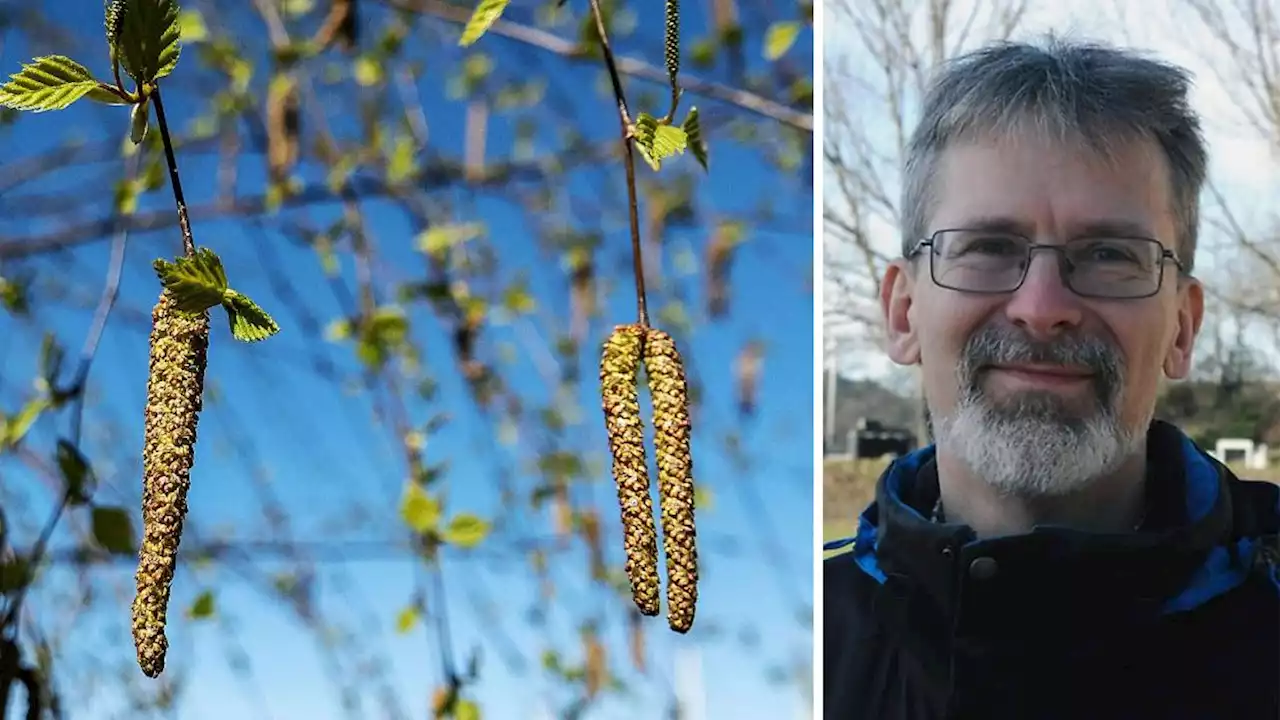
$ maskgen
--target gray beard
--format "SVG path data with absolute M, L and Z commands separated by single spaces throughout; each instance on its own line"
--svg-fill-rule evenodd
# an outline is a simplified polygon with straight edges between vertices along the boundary
M 1115 413 L 1106 408 L 1087 418 L 1067 418 L 1058 398 L 1042 393 L 1025 393 L 1008 407 L 997 408 L 985 398 L 970 394 L 963 398 L 953 413 L 934 417 L 938 446 L 960 460 L 973 474 L 1003 494 L 1033 497 L 1063 496 L 1079 491 L 1098 479 L 1115 471 L 1129 456 L 1140 448 L 1144 435 L 1125 428 Z

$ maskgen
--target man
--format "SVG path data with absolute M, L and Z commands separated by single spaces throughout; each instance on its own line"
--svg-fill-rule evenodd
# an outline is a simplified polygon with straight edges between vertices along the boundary
M 891 359 L 902 365 L 920 364 L 936 444 L 895 461 L 878 482 L 875 502 L 860 516 L 856 537 L 827 547 L 853 546 L 824 563 L 824 717 L 835 720 L 1048 719 L 1095 720 L 1277 720 L 1280 716 L 1280 585 L 1272 552 L 1280 527 L 1280 491 L 1270 483 L 1240 481 L 1174 427 L 1152 419 L 1162 379 L 1186 377 L 1203 314 L 1203 289 L 1193 273 L 1206 154 L 1197 118 L 1188 105 L 1189 78 L 1179 69 L 1111 48 L 1050 40 L 1044 47 L 1000 43 L 947 65 L 929 92 L 904 165 L 903 254 L 885 273 L 880 296 Z

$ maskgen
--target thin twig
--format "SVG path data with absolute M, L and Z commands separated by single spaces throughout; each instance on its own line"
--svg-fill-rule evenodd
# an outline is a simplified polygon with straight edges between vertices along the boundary
M 637 188 L 633 148 L 631 141 L 631 120 L 617 64 L 608 37 L 599 0 L 589 0 L 597 30 L 599 41 L 618 107 L 628 196 L 628 204 L 637 308 L 637 323 L 646 328 L 649 324 L 645 286 L 643 257 L 639 226 Z
M 182 235 L 184 253 L 189 257 L 195 257 L 195 246 L 186 203 L 182 187 L 167 121 L 159 88 L 155 86 L 150 95 L 154 102 L 158 125 L 164 147 L 172 189 L 177 207 L 177 212 Z

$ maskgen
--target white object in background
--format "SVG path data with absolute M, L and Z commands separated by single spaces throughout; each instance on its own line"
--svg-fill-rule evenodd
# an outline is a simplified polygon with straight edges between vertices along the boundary
M 1211 455 L 1224 464 L 1229 464 L 1233 462 L 1242 462 L 1247 469 L 1256 470 L 1266 469 L 1269 463 L 1267 446 L 1263 444 L 1255 444 L 1252 440 L 1244 438 L 1223 438 L 1218 440 Z

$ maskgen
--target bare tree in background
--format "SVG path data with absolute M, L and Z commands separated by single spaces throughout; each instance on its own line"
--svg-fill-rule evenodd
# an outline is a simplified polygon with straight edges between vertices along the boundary
M 1027 8 L 1027 0 L 977 0 L 961 3 L 950 0 L 828 0 L 826 6 L 827 40 L 825 52 L 823 159 L 827 182 L 824 198 L 824 331 L 854 340 L 862 350 L 880 345 L 881 331 L 877 295 L 882 272 L 898 251 L 900 167 L 919 104 L 933 69 L 949 58 L 983 43 L 1008 38 L 1019 26 Z M 916 436 L 925 437 L 922 406 Z

